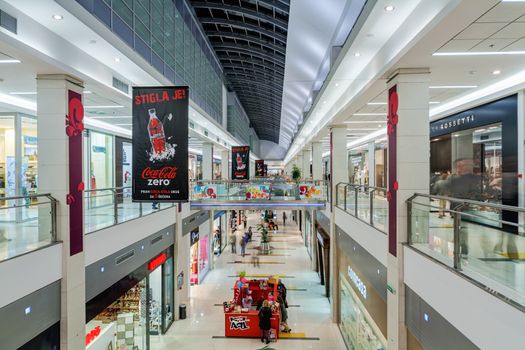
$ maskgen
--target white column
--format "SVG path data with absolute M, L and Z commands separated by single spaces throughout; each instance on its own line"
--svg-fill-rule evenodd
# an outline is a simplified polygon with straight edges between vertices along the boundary
M 190 300 L 190 285 L 189 287 L 190 275 L 189 267 L 190 265 L 190 234 L 182 235 L 182 225 L 183 219 L 191 214 L 189 202 L 180 204 L 181 211 L 177 210 L 176 215 L 176 236 L 174 248 L 175 266 L 174 276 L 175 280 L 174 283 L 175 307 L 174 311 L 175 319 L 179 319 L 179 304 L 187 304 L 187 311 L 189 314 Z M 178 277 L 181 272 L 183 276 L 181 289 L 178 288 Z
M 323 174 L 322 170 L 323 168 L 322 153 L 323 149 L 322 147 L 322 143 L 318 142 L 314 142 L 313 144 L 312 142 L 312 176 L 313 180 L 322 180 L 323 178 Z
M 249 178 L 251 179 L 255 179 L 255 161 L 251 159 L 249 161 Z
M 215 230 L 214 223 L 214 217 L 215 211 L 213 210 L 209 210 L 209 242 L 208 246 L 209 248 L 208 257 L 209 265 L 209 269 L 212 270 L 214 269 L 214 228 Z
M 331 157 L 332 170 L 331 175 L 332 203 L 335 207 L 336 188 L 337 182 L 348 182 L 348 153 L 346 147 L 346 125 L 337 125 L 331 127 L 332 150 Z M 336 323 L 339 321 L 339 282 L 338 262 L 336 236 L 335 217 L 335 212 L 332 207 L 330 230 L 330 294 L 331 304 L 330 302 L 332 321 Z
M 203 180 L 213 180 L 213 144 L 211 143 L 206 142 L 203 144 L 202 157 L 202 166 Z
M 368 143 L 368 163 L 367 168 L 368 166 L 369 180 L 369 186 L 374 187 L 375 185 L 375 142 L 373 141 Z
M 67 350 L 85 349 L 85 259 L 83 249 L 83 225 L 72 232 L 70 228 L 70 221 L 81 223 L 82 218 L 69 211 L 76 205 L 69 206 L 65 200 L 70 191 L 70 167 L 75 167 L 82 172 L 81 157 L 80 164 L 70 164 L 69 155 L 70 138 L 66 133 L 66 117 L 69 113 L 69 91 L 80 94 L 80 101 L 83 91 L 83 82 L 67 75 L 39 75 L 37 79 L 38 150 L 39 154 L 38 184 L 40 193 L 49 193 L 58 200 L 56 221 L 57 227 L 57 237 L 62 243 L 62 270 L 61 293 L 60 348 Z M 40 215 L 44 219 L 40 223 L 40 227 L 48 227 L 44 222 L 45 218 L 49 218 L 49 209 Z M 77 191 L 70 196 L 82 203 L 82 193 Z M 79 184 L 72 184 L 76 189 Z M 82 138 L 80 133 L 80 150 Z M 77 133 L 73 138 L 79 138 Z
M 221 176 L 223 180 L 229 180 L 231 175 L 230 176 L 231 171 L 229 166 L 230 154 L 228 150 L 225 150 L 221 152 Z
M 393 73 L 388 82 L 389 106 L 395 105 L 394 101 L 396 97 L 393 91 L 397 90 L 398 107 L 396 111 L 389 107 L 389 124 L 394 126 L 393 131 L 388 133 L 388 173 L 389 179 L 388 188 L 390 197 L 389 206 L 389 224 L 388 231 L 389 245 L 387 282 L 394 290 L 387 292 L 387 302 L 388 308 L 387 317 L 388 349 L 406 349 L 405 302 L 403 268 L 403 245 L 407 240 L 407 215 L 406 200 L 416 192 L 429 193 L 429 157 L 430 151 L 428 114 L 429 110 L 429 69 L 403 69 Z M 394 117 L 397 113 L 397 126 Z
M 309 147 L 303 151 L 303 163 L 302 168 L 303 178 L 308 179 L 311 177 L 310 170 L 310 166 L 311 152 L 312 154 L 310 147 Z

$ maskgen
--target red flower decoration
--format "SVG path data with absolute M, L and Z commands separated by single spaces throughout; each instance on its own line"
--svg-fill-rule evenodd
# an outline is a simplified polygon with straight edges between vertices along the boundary
M 84 109 L 81 101 L 77 98 L 72 98 L 69 103 L 69 115 L 66 115 L 66 134 L 70 137 L 78 135 L 84 130 L 83 118 L 84 116 Z
M 399 187 L 397 179 L 393 184 L 393 188 L 396 192 L 397 191 Z
M 77 191 L 80 192 L 84 191 L 85 187 L 84 183 L 82 182 L 80 182 L 77 187 Z
M 75 198 L 70 194 L 67 194 L 66 197 L 66 204 L 69 205 L 73 204 L 75 202 Z

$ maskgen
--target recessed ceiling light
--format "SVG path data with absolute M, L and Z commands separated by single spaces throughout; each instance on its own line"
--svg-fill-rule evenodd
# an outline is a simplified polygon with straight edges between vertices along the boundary
M 5 64 L 12 63 L 21 63 L 21 61 L 17 59 L 2 59 L 4 60 L 0 60 L 0 64 L 5 63 Z
M 491 73 L 494 75 L 499 75 L 501 72 L 501 70 L 495 70 Z
M 387 102 L 368 102 L 370 103 L 366 103 L 369 105 L 387 105 Z
M 438 104 L 441 102 L 437 101 L 430 101 L 429 104 L 431 105 Z
M 396 8 L 392 5 L 388 5 L 384 7 L 385 11 L 390 12 L 394 10 Z
M 437 52 L 432 55 L 434 56 L 488 56 L 511 55 L 525 55 L 525 51 L 470 51 L 466 52 Z
M 360 53 L 359 52 L 355 52 L 357 53 L 354 53 L 355 58 L 356 57 L 360 57 Z
M 119 57 L 115 57 L 114 61 L 115 59 L 115 62 L 119 63 L 117 62 L 120 62 L 120 58 Z
M 35 95 L 38 93 L 36 92 L 31 92 L 33 91 L 25 92 L 22 91 L 18 92 L 9 92 L 9 94 L 14 95 Z
M 357 116 L 387 116 L 387 113 L 355 113 L 352 115 Z
M 335 86 L 338 87 L 339 85 L 339 83 L 335 83 Z
M 55 20 L 62 20 L 63 18 L 63 16 L 58 14 L 55 14 L 51 17 Z
M 92 91 L 86 90 L 82 93 L 87 94 L 92 94 Z
M 378 127 L 382 127 L 382 125 L 380 124 L 378 124 Z

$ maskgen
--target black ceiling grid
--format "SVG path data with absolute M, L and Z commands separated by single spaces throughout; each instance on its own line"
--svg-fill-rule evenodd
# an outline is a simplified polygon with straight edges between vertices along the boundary
M 235 91 L 253 126 L 260 139 L 279 143 L 279 136 L 287 35 L 290 4 L 288 0 L 189 0 L 193 7 L 223 67 L 227 86 L 230 91 Z

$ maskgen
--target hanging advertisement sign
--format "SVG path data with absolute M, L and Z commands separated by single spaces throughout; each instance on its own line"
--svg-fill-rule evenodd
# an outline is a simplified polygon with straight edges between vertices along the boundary
M 264 173 L 265 163 L 264 165 L 264 160 L 256 160 L 255 163 L 256 167 L 256 171 L 255 176 L 257 177 L 261 177 L 265 176 Z
M 249 160 L 250 146 L 233 146 L 232 149 L 232 180 L 249 180 Z
M 122 186 L 124 187 L 123 194 L 124 197 L 127 198 L 131 197 L 132 173 L 132 144 L 128 142 L 123 142 L 122 145 Z
M 193 188 L 193 199 L 216 199 L 217 197 L 217 190 L 216 185 L 195 185 Z
M 178 87 L 133 87 L 133 145 L 132 152 L 133 164 L 132 168 L 133 180 L 132 197 L 134 201 L 173 202 L 188 202 L 188 87 L 182 86 Z
M 263 177 L 267 177 L 268 175 L 268 165 L 266 164 L 264 164 L 263 169 Z

